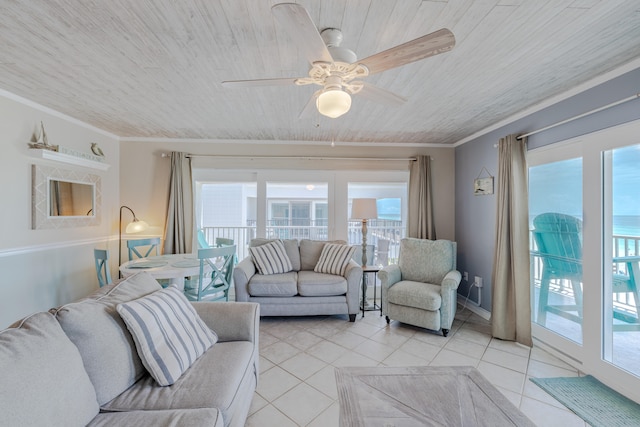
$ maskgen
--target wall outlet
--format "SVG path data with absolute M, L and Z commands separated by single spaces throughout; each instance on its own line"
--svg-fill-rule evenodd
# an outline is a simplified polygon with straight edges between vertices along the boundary
M 468 281 L 468 272 L 464 271 L 463 274 L 463 279 L 466 281 Z
M 479 288 L 482 288 L 483 286 L 483 281 L 482 277 L 478 276 L 475 276 L 474 284 Z

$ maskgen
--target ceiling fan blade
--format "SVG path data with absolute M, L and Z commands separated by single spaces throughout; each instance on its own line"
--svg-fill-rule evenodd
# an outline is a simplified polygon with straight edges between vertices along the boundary
M 449 51 L 455 46 L 455 38 L 452 32 L 445 28 L 426 35 L 405 43 L 368 57 L 362 60 L 358 61 L 358 63 L 366 66 L 369 70 L 369 74 L 373 74 L 404 65 L 432 56 Z
M 319 61 L 331 63 L 334 62 L 332 57 L 315 25 L 306 9 L 301 5 L 293 3 L 281 3 L 273 6 L 271 10 L 273 14 L 279 22 L 306 56 L 308 61 L 312 64 Z
M 269 86 L 276 86 L 293 85 L 299 78 L 272 78 L 270 79 L 265 79 L 243 80 L 223 81 L 222 85 L 226 87 L 246 87 Z
M 373 85 L 364 82 L 362 88 L 356 95 L 366 99 L 388 105 L 396 106 L 400 106 L 404 104 L 408 99 L 389 91 Z
M 310 116 L 314 110 L 318 110 L 316 108 L 316 101 L 318 97 L 322 92 L 324 90 L 320 89 L 313 94 L 305 105 L 305 106 L 299 115 L 299 119 L 302 119 Z

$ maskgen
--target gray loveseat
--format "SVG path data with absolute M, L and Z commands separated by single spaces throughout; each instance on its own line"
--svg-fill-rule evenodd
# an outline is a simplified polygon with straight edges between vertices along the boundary
M 153 294 L 163 288 L 148 273 L 139 273 L 118 283 L 103 287 L 85 299 L 45 312 L 37 313 L 0 332 L 0 426 L 48 425 L 75 426 L 87 425 L 94 426 L 118 425 L 143 426 L 244 426 L 257 383 L 259 306 L 251 303 L 196 302 L 191 305 L 205 324 L 217 334 L 217 342 L 207 350 L 170 386 L 159 386 L 143 366 L 132 337 L 115 308 L 117 304 Z
M 354 261 L 350 260 L 343 275 L 320 273 L 314 271 L 326 243 L 346 244 L 344 241 L 324 241 L 287 239 L 282 241 L 287 255 L 291 262 L 292 270 L 286 273 L 272 274 L 259 274 L 250 255 L 236 265 L 233 275 L 236 297 L 236 301 L 260 303 L 260 315 L 265 316 L 289 316 L 349 314 L 349 320 L 353 322 L 359 310 L 359 294 L 362 275 L 362 268 Z M 257 247 L 274 241 L 274 239 L 253 239 L 250 243 L 250 247 Z

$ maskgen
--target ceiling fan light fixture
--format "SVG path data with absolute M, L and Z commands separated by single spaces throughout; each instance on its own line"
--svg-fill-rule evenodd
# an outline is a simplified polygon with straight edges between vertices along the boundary
M 348 93 L 338 87 L 337 89 L 332 89 L 326 90 L 318 96 L 316 103 L 318 111 L 323 115 L 332 118 L 336 118 L 348 112 L 351 106 L 351 97 Z

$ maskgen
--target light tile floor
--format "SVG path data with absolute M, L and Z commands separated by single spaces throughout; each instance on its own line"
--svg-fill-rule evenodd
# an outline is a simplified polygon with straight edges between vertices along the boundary
M 541 349 L 528 347 L 491 338 L 489 322 L 459 306 L 453 327 L 447 339 L 438 333 L 392 321 L 390 325 L 376 312 L 367 312 L 365 318 L 359 314 L 355 323 L 348 322 L 346 316 L 270 317 L 262 318 L 260 326 L 260 377 L 246 426 L 257 427 L 282 427 L 293 426 L 330 427 L 339 425 L 339 407 L 334 368 L 344 366 L 435 366 L 470 365 L 475 367 L 538 426 L 586 427 L 586 423 L 529 381 L 529 377 L 580 376 L 580 372 Z

